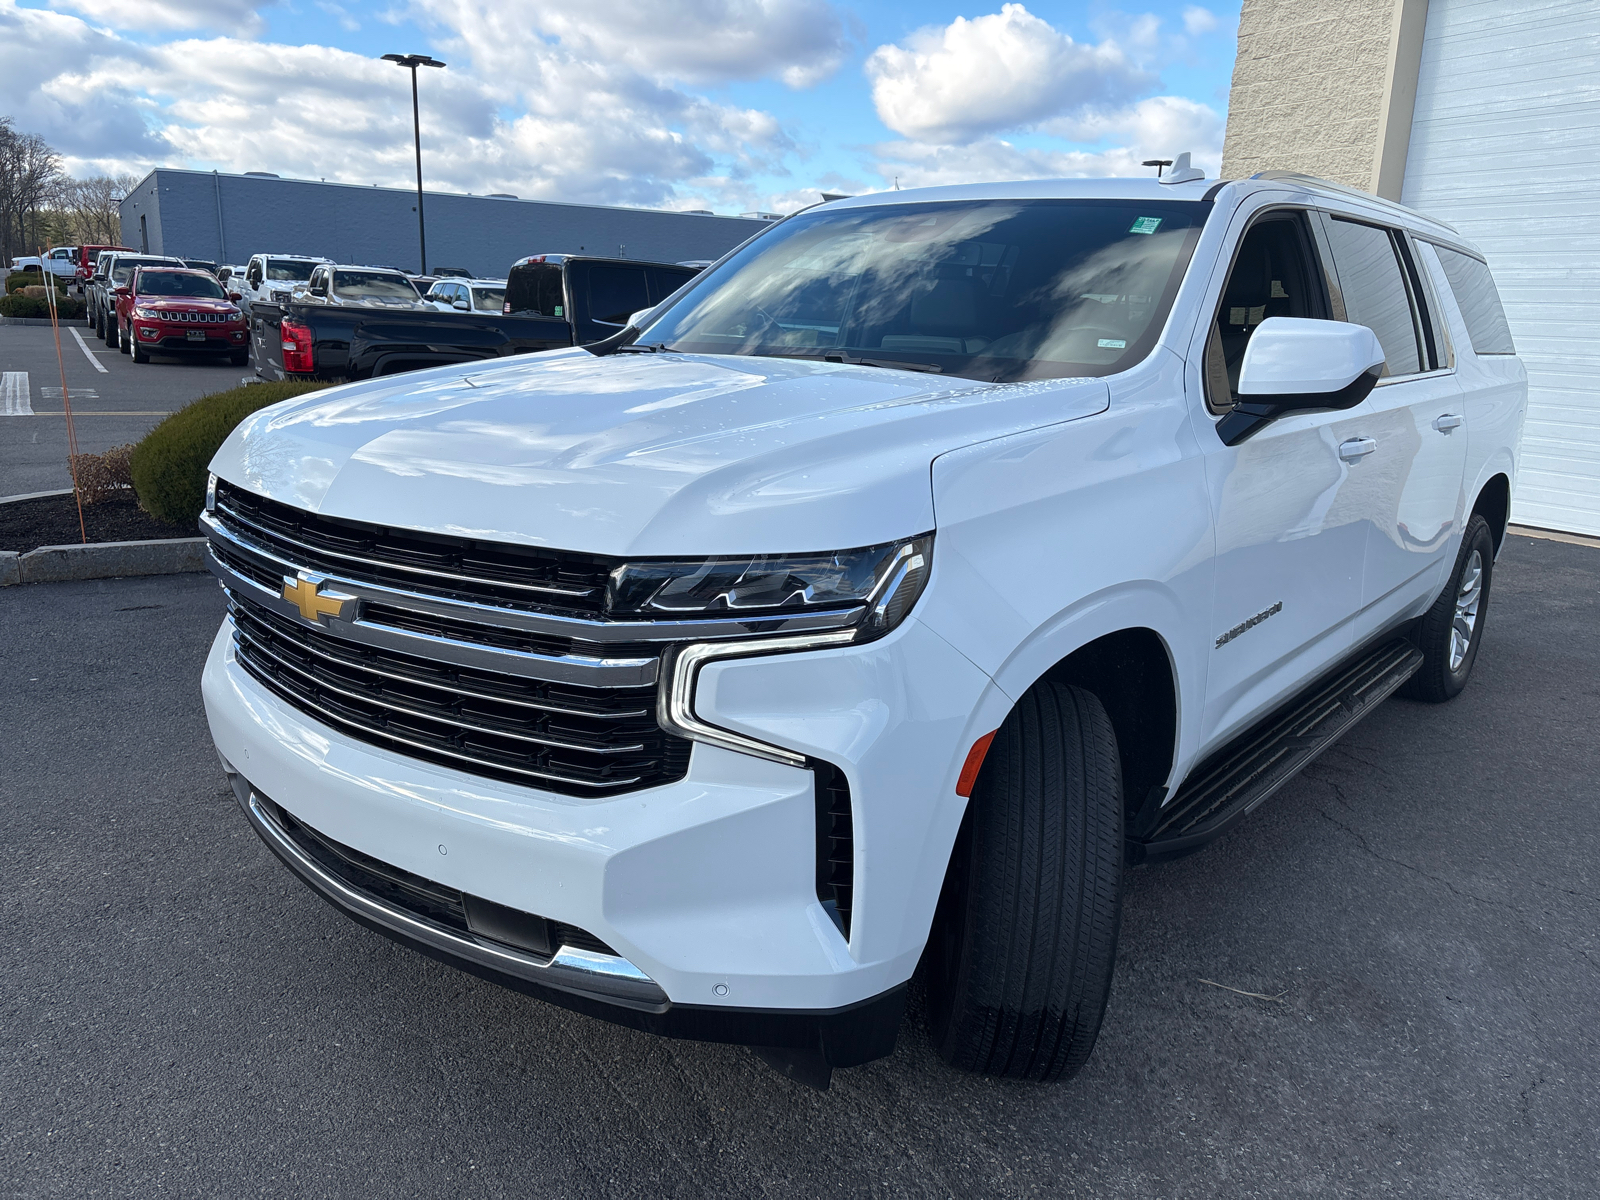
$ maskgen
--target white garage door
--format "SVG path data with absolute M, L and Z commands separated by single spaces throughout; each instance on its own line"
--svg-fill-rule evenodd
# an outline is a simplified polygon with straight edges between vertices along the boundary
M 1497 281 L 1517 347 L 1530 375 L 1530 402 L 1512 519 L 1523 524 L 1600 535 L 1600 5 L 1593 0 L 1430 0 L 1402 202 L 1452 224 L 1485 252 Z

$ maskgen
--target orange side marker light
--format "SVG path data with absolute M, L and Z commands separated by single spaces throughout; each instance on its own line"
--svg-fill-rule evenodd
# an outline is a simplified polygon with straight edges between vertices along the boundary
M 959 776 L 956 788 L 956 795 L 969 799 L 987 752 L 998 730 L 995 730 L 977 739 L 969 751 Z

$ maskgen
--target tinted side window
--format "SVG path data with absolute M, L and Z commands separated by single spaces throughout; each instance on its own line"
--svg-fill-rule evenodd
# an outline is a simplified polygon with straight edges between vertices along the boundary
M 1390 230 L 1335 217 L 1326 223 L 1348 321 L 1368 326 L 1377 336 L 1387 358 L 1384 375 L 1405 375 L 1420 372 L 1424 360 L 1411 299 Z
M 612 324 L 625 324 L 632 313 L 651 306 L 646 284 L 646 275 L 642 268 L 595 265 L 588 270 L 589 312 L 591 319 Z
M 697 274 L 693 270 L 684 268 L 652 267 L 647 269 L 650 279 L 650 303 L 658 304 Z
M 509 274 L 506 298 L 509 313 L 571 319 L 564 310 L 562 267 L 551 263 L 529 263 L 514 266 Z
M 1514 354 L 1515 350 L 1508 324 L 1490 270 L 1484 262 L 1453 250 L 1436 245 L 1436 250 L 1467 327 L 1474 351 L 1478 354 Z

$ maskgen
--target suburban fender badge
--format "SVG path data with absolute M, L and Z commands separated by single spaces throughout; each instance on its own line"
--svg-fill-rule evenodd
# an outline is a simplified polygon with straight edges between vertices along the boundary
M 308 621 L 317 622 L 319 617 L 338 619 L 346 615 L 347 606 L 355 600 L 354 596 L 332 592 L 323 592 L 324 580 L 318 576 L 301 573 L 295 578 L 285 577 L 282 593 L 282 598 L 297 607 L 301 615 Z
M 1238 624 L 1217 638 L 1215 643 L 1216 648 L 1220 648 L 1240 635 L 1281 611 L 1283 607 L 1282 601 L 1278 601 L 1268 608 Z

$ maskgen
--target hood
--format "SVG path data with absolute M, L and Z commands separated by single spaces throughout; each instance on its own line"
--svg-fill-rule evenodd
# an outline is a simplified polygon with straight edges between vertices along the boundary
M 388 309 L 415 310 L 432 307 L 423 301 L 389 297 L 371 297 L 349 298 L 335 295 L 332 299 L 333 304 L 343 307 L 362 307 L 380 309 Z
M 218 476 L 287 504 L 334 516 L 452 535 L 612 555 L 697 555 L 820 551 L 886 542 L 934 528 L 930 463 L 947 449 L 1103 411 L 1109 399 L 1105 381 L 1079 379 L 1000 385 L 887 369 L 782 359 L 657 353 L 597 357 L 576 348 L 478 366 L 456 365 L 339 387 L 261 410 L 234 430 L 211 464 Z

